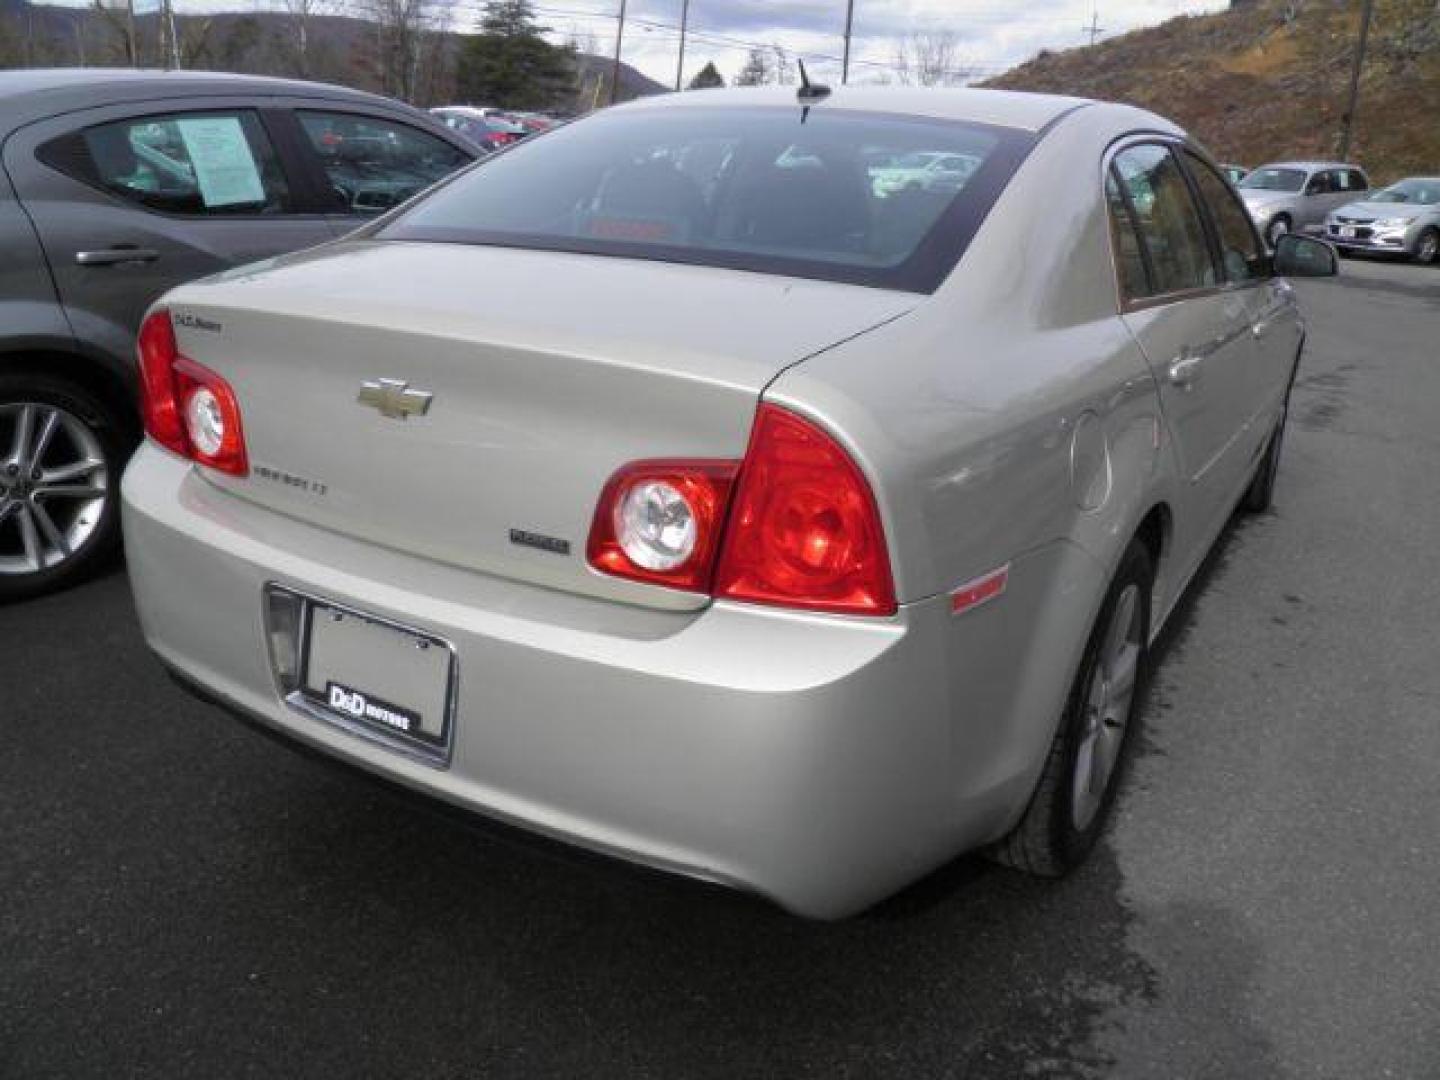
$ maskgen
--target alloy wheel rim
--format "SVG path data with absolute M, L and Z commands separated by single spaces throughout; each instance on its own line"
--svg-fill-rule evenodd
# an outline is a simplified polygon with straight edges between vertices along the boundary
M 1083 727 L 1073 769 L 1071 811 L 1075 829 L 1082 832 L 1093 822 L 1103 803 L 1119 761 L 1120 752 L 1130 720 L 1142 651 L 1141 637 L 1143 626 L 1140 587 L 1131 583 L 1118 597 L 1104 632 L 1082 709 Z
M 1288 224 L 1283 220 L 1275 220 L 1270 227 L 1270 238 L 1272 245 L 1281 237 L 1287 234 L 1289 230 Z
M 1427 233 L 1421 239 L 1419 253 L 1420 260 L 1427 263 L 1435 260 L 1437 249 L 1440 249 L 1440 236 L 1434 233 Z
M 108 469 L 100 442 L 86 422 L 62 407 L 34 402 L 0 403 L 0 575 L 34 574 L 53 568 L 69 560 L 86 545 L 100 525 L 110 492 Z

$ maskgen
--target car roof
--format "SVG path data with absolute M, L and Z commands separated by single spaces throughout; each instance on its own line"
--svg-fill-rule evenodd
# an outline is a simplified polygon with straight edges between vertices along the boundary
M 816 108 L 908 115 L 995 125 L 1036 132 L 1078 108 L 1097 104 L 1089 99 L 1065 96 L 974 88 L 927 88 L 848 86 L 834 88 L 825 98 L 811 104 Z M 743 106 L 797 106 L 797 88 L 762 87 L 714 89 L 648 97 L 618 107 L 627 110 L 713 107 L 717 105 Z
M 1301 169 L 1309 171 L 1338 168 L 1362 169 L 1358 165 L 1348 162 L 1316 160 L 1299 160 L 1295 161 L 1288 161 L 1272 162 L 1256 167 L 1256 171 L 1267 168 L 1282 168 Z
M 138 101 L 211 95 L 302 96 L 385 104 L 410 111 L 408 106 L 360 91 L 327 84 L 279 78 L 204 71 L 169 71 L 154 69 L 57 68 L 0 71 L 0 133 L 42 118 L 89 107 Z

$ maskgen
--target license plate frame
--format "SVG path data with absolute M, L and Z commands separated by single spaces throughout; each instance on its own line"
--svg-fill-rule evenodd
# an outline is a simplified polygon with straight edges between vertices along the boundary
M 1341 238 L 1352 239 L 1356 237 L 1357 233 L 1356 227 L 1352 226 L 1341 226 L 1339 230 L 1339 234 Z
M 448 767 L 453 746 L 458 685 L 458 656 L 454 645 L 441 635 L 325 597 L 273 585 L 269 589 L 288 593 L 301 604 L 296 678 L 285 698 L 290 705 L 305 714 L 433 766 Z M 424 702 L 395 691 L 397 676 L 394 670 L 377 674 L 373 660 L 389 650 L 395 658 L 394 664 L 409 667 L 409 679 L 438 680 Z M 345 669 L 345 660 L 336 658 L 348 645 L 364 644 L 354 652 L 360 662 L 371 661 L 366 672 Z M 332 704 L 332 687 L 362 698 L 361 708 L 342 709 Z M 414 722 L 407 730 L 395 721 L 406 717 Z M 356 635 L 350 643 L 339 639 L 344 635 Z M 410 653 L 429 655 L 418 660 Z M 316 647 L 323 641 L 329 642 L 322 650 Z

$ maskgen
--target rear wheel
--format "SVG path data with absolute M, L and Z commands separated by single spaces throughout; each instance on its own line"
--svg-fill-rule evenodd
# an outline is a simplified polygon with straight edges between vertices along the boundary
M 1037 875 L 1058 877 L 1079 864 L 1093 847 L 1108 816 L 1135 724 L 1136 706 L 1142 694 L 1148 650 L 1150 601 L 1154 570 L 1147 548 L 1134 540 L 1125 553 L 1096 620 L 1039 781 L 1024 816 L 1012 833 L 990 850 L 991 856 L 1004 864 Z
M 41 374 L 15 373 L 0 375 L 0 602 L 52 591 L 82 579 L 119 541 L 118 480 L 130 439 L 105 403 L 87 389 L 67 380 Z
M 1281 214 L 1274 218 L 1266 228 L 1265 237 L 1271 248 L 1275 247 L 1279 239 L 1291 231 L 1291 221 L 1287 215 Z
M 1416 262 L 1430 266 L 1440 260 L 1440 231 L 1433 227 L 1428 229 L 1418 238 L 1413 255 Z

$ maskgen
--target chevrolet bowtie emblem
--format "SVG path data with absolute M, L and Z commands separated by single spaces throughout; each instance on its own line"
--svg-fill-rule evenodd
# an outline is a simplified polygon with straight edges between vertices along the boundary
M 409 389 L 406 381 L 382 378 L 364 382 L 357 398 L 358 402 L 375 408 L 385 417 L 404 420 L 413 415 L 423 415 L 427 412 L 434 395 L 430 392 Z

